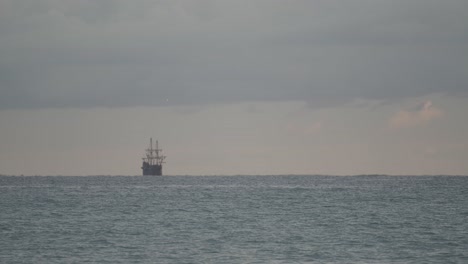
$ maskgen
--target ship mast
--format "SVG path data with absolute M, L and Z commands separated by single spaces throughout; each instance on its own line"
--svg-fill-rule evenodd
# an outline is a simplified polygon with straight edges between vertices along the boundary
M 153 147 L 152 138 L 150 138 L 150 145 L 148 149 L 146 149 L 146 157 L 145 157 L 142 159 L 150 165 L 156 165 L 161 166 L 164 162 L 165 164 L 164 159 L 167 158 L 160 153 L 162 153 L 162 149 L 159 149 L 158 145 L 158 141 L 156 141 L 156 147 L 154 150 Z

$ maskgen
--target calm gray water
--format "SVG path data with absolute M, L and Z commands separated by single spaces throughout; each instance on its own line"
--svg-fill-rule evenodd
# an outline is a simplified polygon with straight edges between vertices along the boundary
M 361 176 L 351 177 L 313 176 L 236 176 L 222 177 L 168 176 L 164 177 L 91 176 L 87 177 L 0 177 L 0 263 L 468 263 L 468 177 L 418 177 Z

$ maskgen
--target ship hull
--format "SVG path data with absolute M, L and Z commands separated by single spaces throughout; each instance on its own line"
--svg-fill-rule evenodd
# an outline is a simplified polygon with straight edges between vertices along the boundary
M 146 176 L 162 176 L 162 165 L 151 165 L 146 162 L 143 162 L 142 169 L 143 175 Z

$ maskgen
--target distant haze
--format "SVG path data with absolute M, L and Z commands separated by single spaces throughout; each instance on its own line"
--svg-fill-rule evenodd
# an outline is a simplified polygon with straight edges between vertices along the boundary
M 468 0 L 360 0 L 350 1 L 326 0 L 282 1 L 278 0 L 188 1 L 149 1 L 0 0 L 0 174 L 51 175 L 140 175 L 141 156 L 151 137 L 158 140 L 168 158 L 163 171 L 170 175 L 269 174 L 458 174 L 468 175 L 468 18 Z

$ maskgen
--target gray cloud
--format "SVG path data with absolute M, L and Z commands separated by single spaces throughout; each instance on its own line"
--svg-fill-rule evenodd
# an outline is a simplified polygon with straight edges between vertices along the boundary
M 250 101 L 274 101 L 305 100 L 312 106 L 330 106 L 356 99 L 390 100 L 434 93 L 466 94 L 468 85 L 467 21 L 468 2 L 464 0 L 359 1 L 141 1 L 3 0 L 0 4 L 0 108 L 75 107 L 113 107 L 146 105 L 197 104 Z

